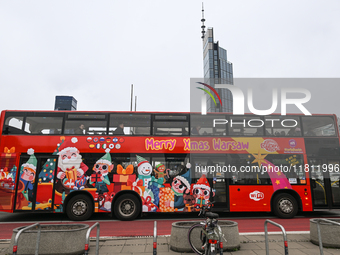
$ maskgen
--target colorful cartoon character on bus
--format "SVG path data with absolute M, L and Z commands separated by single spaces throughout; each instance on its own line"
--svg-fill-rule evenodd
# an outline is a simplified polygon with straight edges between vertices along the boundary
M 198 208 L 202 206 L 203 205 L 207 205 L 209 202 L 211 190 L 209 183 L 205 175 L 202 175 L 200 179 L 196 182 L 198 183 L 192 185 L 192 192 L 196 200 L 196 207 Z M 215 192 L 214 191 L 212 196 L 215 196 Z
M 91 176 L 89 182 L 91 184 L 95 184 L 95 188 L 97 189 L 97 193 L 101 194 L 105 193 L 109 191 L 106 185 L 110 185 L 110 182 L 108 177 L 108 173 L 111 172 L 114 166 L 111 161 L 110 149 L 105 149 L 106 154 L 98 160 L 95 164 L 93 168 L 94 173 Z
M 22 207 L 28 205 L 28 204 L 24 202 L 25 200 L 31 203 L 34 199 L 34 195 L 33 193 L 35 177 L 36 174 L 37 160 L 34 154 L 34 150 L 31 148 L 27 150 L 27 154 L 31 156 L 30 157 L 28 161 L 21 166 L 21 174 L 19 180 L 18 188 L 17 207 L 16 209 L 22 209 Z
M 185 174 L 174 177 L 173 182 L 172 180 L 171 190 L 173 191 L 174 195 L 174 200 L 173 202 L 167 201 L 165 204 L 166 207 L 173 207 L 179 211 L 183 210 L 184 206 L 185 206 L 183 196 L 185 194 L 189 194 L 190 192 L 190 185 L 191 181 L 190 174 L 190 170 L 187 170 Z
M 190 176 L 190 171 L 189 169 L 186 173 L 180 176 L 177 176 L 173 179 L 172 184 L 172 189 L 174 193 L 174 208 L 181 209 L 185 207 L 183 196 L 185 194 L 189 194 L 190 192 L 190 185 L 191 181 Z
M 156 165 L 156 169 L 154 169 L 155 174 L 155 178 L 159 179 L 163 177 L 164 183 L 168 180 L 169 180 L 170 176 L 169 178 L 169 173 L 170 169 L 165 169 L 165 167 L 162 163 Z
M 185 207 L 183 211 L 184 212 L 191 212 L 195 211 L 195 208 L 196 200 L 194 196 L 195 195 L 189 194 L 184 194 L 183 197 Z
M 138 166 L 138 180 L 143 180 L 143 186 L 148 187 L 149 180 L 150 182 L 151 180 L 152 167 L 151 165 L 146 159 L 136 154 Z
M 82 157 L 75 145 L 79 140 L 75 137 L 71 138 L 73 139 L 64 142 L 60 147 L 58 165 L 57 178 L 61 180 L 67 178 L 66 186 L 73 188 L 79 189 L 83 188 L 86 180 L 84 173 L 89 169 L 82 161 Z

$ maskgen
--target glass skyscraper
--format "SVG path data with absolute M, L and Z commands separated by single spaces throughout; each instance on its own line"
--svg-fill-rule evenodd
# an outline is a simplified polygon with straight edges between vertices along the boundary
M 205 83 L 215 88 L 215 84 L 233 84 L 233 68 L 232 63 L 227 61 L 227 51 L 219 46 L 219 42 L 214 42 L 213 32 L 213 28 L 208 28 L 206 32 L 203 33 L 203 48 L 204 70 L 204 79 Z M 207 112 L 232 112 L 233 110 L 232 101 L 233 103 L 232 95 L 230 91 L 226 89 L 216 89 L 216 90 L 220 97 L 222 102 L 221 106 L 219 100 L 216 100 L 217 106 L 209 95 L 207 98 Z

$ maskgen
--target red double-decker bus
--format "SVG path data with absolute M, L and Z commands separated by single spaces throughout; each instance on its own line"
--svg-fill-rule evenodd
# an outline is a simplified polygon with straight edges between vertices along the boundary
M 121 112 L 2 111 L 0 126 L 0 210 L 6 212 L 35 211 L 40 210 L 57 213 L 66 213 L 71 220 L 86 220 L 95 212 L 111 212 L 121 220 L 131 220 L 145 212 L 192 212 L 210 201 L 216 201 L 213 210 L 235 212 L 272 211 L 281 218 L 294 217 L 298 211 L 340 208 L 339 164 L 340 158 L 339 133 L 335 115 L 286 115 L 257 116 L 253 115 L 236 116 L 222 113 L 204 115 L 192 113 Z

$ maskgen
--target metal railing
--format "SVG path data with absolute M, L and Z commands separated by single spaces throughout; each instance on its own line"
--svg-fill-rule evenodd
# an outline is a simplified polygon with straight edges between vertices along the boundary
M 320 223 L 322 221 L 330 223 L 336 225 L 340 226 L 340 223 L 338 222 L 333 221 L 326 219 L 316 219 L 317 225 L 318 238 L 319 242 L 320 255 L 323 255 L 323 248 L 321 235 L 320 226 L 319 222 Z
M 284 244 L 284 254 L 287 255 L 288 255 L 288 244 L 286 232 L 283 226 L 277 223 L 270 220 L 265 220 L 264 226 L 265 228 L 265 239 L 266 255 L 269 255 L 269 249 L 268 236 L 267 223 L 271 223 L 271 224 L 280 228 L 283 234 Z
M 13 247 L 13 255 L 16 255 L 17 253 L 18 247 L 18 243 L 20 235 L 25 231 L 34 227 L 38 226 L 37 239 L 35 253 L 35 255 L 38 255 L 39 247 L 40 243 L 41 227 L 39 223 L 38 223 L 31 225 L 24 228 L 18 231 L 18 232 L 15 237 Z
M 96 253 L 94 254 L 98 255 L 99 253 L 99 239 L 100 229 L 100 225 L 98 222 L 96 223 L 89 228 L 86 234 L 85 251 L 84 255 L 88 255 L 89 249 L 89 240 L 91 231 L 96 227 L 97 227 L 96 244 Z
M 154 228 L 153 243 L 153 255 L 157 255 L 157 221 L 154 221 Z

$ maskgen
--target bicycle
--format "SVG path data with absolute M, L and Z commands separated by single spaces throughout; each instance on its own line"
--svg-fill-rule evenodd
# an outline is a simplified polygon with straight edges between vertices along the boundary
M 192 249 L 196 254 L 203 255 L 214 255 L 218 254 L 223 255 L 223 243 L 222 238 L 224 238 L 222 231 L 218 223 L 218 219 L 219 215 L 208 211 L 210 209 L 214 202 L 209 202 L 206 206 L 202 206 L 200 209 L 199 216 L 207 218 L 199 223 L 195 224 L 189 229 L 188 234 L 188 240 L 190 245 Z M 197 241 L 199 235 L 200 242 Z

